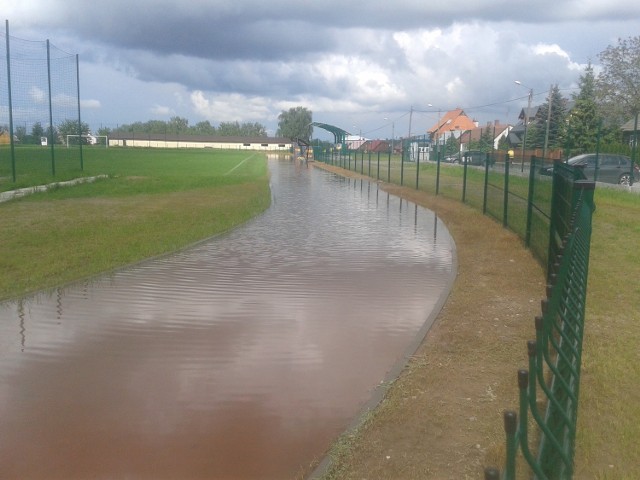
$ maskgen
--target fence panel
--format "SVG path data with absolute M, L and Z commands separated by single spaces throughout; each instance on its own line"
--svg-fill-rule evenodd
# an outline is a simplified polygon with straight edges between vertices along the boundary
M 82 169 L 82 149 L 79 141 L 80 125 L 78 56 L 63 51 L 46 41 L 30 41 L 9 36 L 8 20 L 0 52 L 0 113 L 0 177 L 12 178 L 12 188 L 20 187 L 20 174 L 45 177 L 53 176 L 68 177 Z M 66 145 L 69 134 L 75 134 L 75 140 Z

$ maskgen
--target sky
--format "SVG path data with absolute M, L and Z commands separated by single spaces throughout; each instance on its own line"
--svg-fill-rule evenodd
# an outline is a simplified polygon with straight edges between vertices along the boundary
M 557 85 L 565 98 L 576 92 L 580 76 L 590 62 L 598 73 L 598 55 L 619 40 L 640 35 L 640 3 L 636 0 L 469 0 L 465 2 L 432 2 L 425 0 L 314 1 L 308 0 L 104 0 L 95 4 L 81 0 L 0 0 L 11 37 L 34 41 L 47 39 L 56 47 L 79 56 L 81 116 L 92 129 L 178 117 L 187 118 L 190 126 L 207 119 L 215 127 L 221 122 L 258 122 L 265 126 L 269 135 L 276 135 L 279 113 L 301 105 L 313 112 L 313 121 L 337 126 L 353 134 L 373 138 L 400 137 L 425 133 L 448 109 L 461 108 L 481 125 L 496 121 L 514 124 L 531 91 L 534 105 L 543 103 L 551 85 Z M 315 127 L 314 137 L 330 140 L 333 135 Z

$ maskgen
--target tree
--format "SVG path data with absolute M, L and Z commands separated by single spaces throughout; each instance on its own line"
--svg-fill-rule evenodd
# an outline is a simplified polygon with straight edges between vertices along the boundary
M 220 122 L 218 129 L 218 134 L 221 136 L 240 136 L 240 127 L 239 122 L 235 121 L 236 122 Z
M 215 135 L 216 131 L 215 127 L 211 125 L 208 120 L 199 122 L 194 126 L 191 127 L 192 132 L 199 135 Z
M 640 36 L 623 40 L 619 38 L 617 46 L 609 46 L 599 54 L 602 69 L 597 79 L 597 93 L 607 114 L 619 123 L 623 123 L 640 113 Z
M 447 138 L 445 145 L 445 155 L 449 156 L 450 155 L 456 155 L 460 153 L 460 151 L 459 140 L 452 135 Z
M 488 126 L 480 129 L 480 136 L 478 140 L 473 140 L 469 142 L 469 150 L 477 150 L 486 153 L 492 152 L 494 146 L 493 129 L 491 126 Z
M 599 113 L 596 98 L 596 80 L 592 65 L 588 64 L 583 75 L 580 76 L 579 85 L 580 90 L 578 94 L 573 94 L 574 106 L 569 115 L 568 122 L 568 129 L 570 133 L 567 137 L 571 140 L 571 145 L 565 145 L 575 154 L 590 152 L 596 151 L 596 146 L 601 126 L 601 116 Z
M 174 133 L 182 133 L 188 131 L 189 127 L 189 123 L 188 119 L 176 116 L 170 118 L 167 126 L 169 132 Z
M 299 106 L 286 111 L 282 111 L 278 117 L 278 127 L 277 136 L 288 138 L 292 140 L 301 139 L 308 142 L 310 140 L 312 133 L 312 112 L 304 107 Z
M 16 126 L 14 133 L 15 137 L 17 138 L 18 142 L 24 144 L 28 143 L 27 132 L 26 126 L 18 125 L 20 126 Z
M 256 122 L 254 123 L 243 123 L 241 126 L 241 132 L 242 136 L 247 136 L 251 137 L 255 136 L 260 137 L 266 137 L 267 135 L 266 128 L 261 124 Z
M 609 46 L 599 56 L 601 62 L 602 70 L 598 77 L 597 83 L 599 96 L 602 101 L 604 110 L 609 113 L 615 123 L 624 124 L 630 117 L 634 119 L 634 129 L 631 154 L 632 164 L 636 161 L 640 108 L 640 36 L 629 38 L 625 40 L 619 39 L 617 46 Z
M 540 106 L 534 120 L 534 125 L 528 126 L 527 141 L 527 147 L 534 148 L 559 148 L 563 146 L 566 132 L 567 105 L 567 101 L 561 94 L 557 85 L 550 87 L 550 91 L 546 102 Z
M 111 133 L 111 129 L 107 127 L 101 127 L 97 130 L 97 134 L 101 136 L 106 136 L 108 137 Z
M 58 127 L 58 134 L 59 142 L 63 143 L 67 143 L 67 135 L 74 135 L 77 137 L 69 137 L 69 144 L 78 144 L 78 134 L 79 124 L 77 120 L 64 120 Z M 80 126 L 81 128 L 80 135 L 85 136 L 90 133 L 90 128 L 87 123 L 81 122 Z M 82 141 L 85 145 L 87 143 L 87 139 L 83 137 Z
M 41 137 L 47 136 L 45 130 L 40 122 L 37 122 L 32 126 L 31 135 L 33 143 L 38 144 L 40 144 L 41 140 Z

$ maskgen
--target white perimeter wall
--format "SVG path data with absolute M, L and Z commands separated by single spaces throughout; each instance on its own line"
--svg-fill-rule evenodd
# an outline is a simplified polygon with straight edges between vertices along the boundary
M 268 143 L 264 144 L 260 143 L 247 143 L 207 142 L 196 142 L 185 140 L 173 141 L 138 139 L 117 140 L 109 139 L 109 146 L 143 147 L 150 148 L 206 148 L 221 149 L 244 150 L 279 151 L 290 151 L 292 146 L 291 143 L 280 144 Z

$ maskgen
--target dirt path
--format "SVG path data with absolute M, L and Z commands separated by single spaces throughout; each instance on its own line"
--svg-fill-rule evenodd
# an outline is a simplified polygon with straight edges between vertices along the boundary
M 544 271 L 514 233 L 505 229 L 497 222 L 458 202 L 411 189 L 380 183 L 384 190 L 434 211 L 446 224 L 456 243 L 458 260 L 458 274 L 452 293 L 427 336 L 398 379 L 390 387 L 383 401 L 375 410 L 365 415 L 357 429 L 344 435 L 334 446 L 328 468 L 316 473 L 316 479 L 482 479 L 485 465 L 504 465 L 503 409 L 517 407 L 516 369 L 526 367 L 526 341 L 535 336 L 533 318 L 540 313 L 540 301 L 544 295 Z M 318 163 L 317 167 L 356 177 L 358 174 Z

